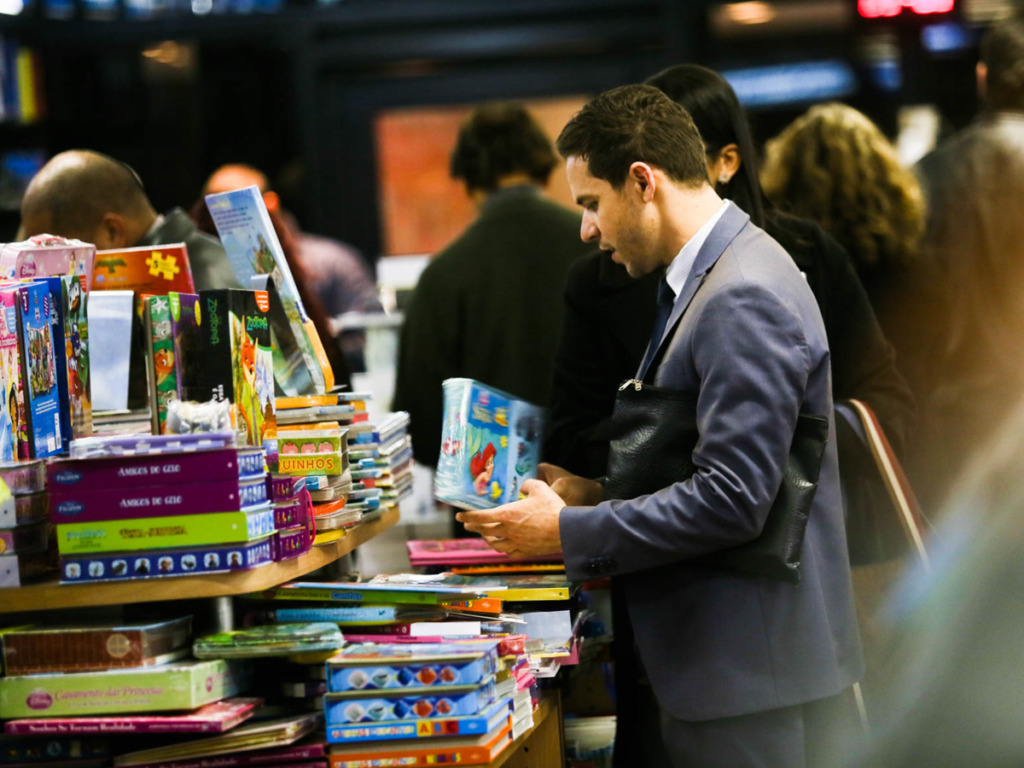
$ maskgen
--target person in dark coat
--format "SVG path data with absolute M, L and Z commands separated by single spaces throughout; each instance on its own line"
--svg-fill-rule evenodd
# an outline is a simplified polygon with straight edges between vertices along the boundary
M 755 155 L 747 120 L 731 87 L 717 72 L 694 65 L 677 65 L 648 80 L 689 111 L 705 143 L 710 177 L 719 195 L 734 202 L 784 247 L 808 281 L 823 317 L 831 351 L 833 399 L 860 398 L 874 410 L 896 451 L 902 450 L 913 428 L 915 408 L 908 386 L 896 367 L 893 351 L 881 331 L 868 298 L 844 249 L 815 223 L 779 213 L 765 200 L 758 181 Z M 586 477 L 603 476 L 609 447 L 603 431 L 613 407 L 617 386 L 637 371 L 654 319 L 659 274 L 653 273 L 634 281 L 608 254 L 598 251 L 577 262 L 570 274 L 565 296 L 567 310 L 556 362 L 549 427 L 543 459 Z
M 393 409 L 409 411 L 415 459 L 425 465 L 436 466 L 440 450 L 442 421 L 442 382 L 449 377 L 470 377 L 543 407 L 549 400 L 556 342 L 564 311 L 563 290 L 571 263 L 591 249 L 580 241 L 580 216 L 544 198 L 541 192 L 557 162 L 548 138 L 521 105 L 495 102 L 478 107 L 462 127 L 451 160 L 451 176 L 464 181 L 467 192 L 480 208 L 478 217 L 461 236 L 433 258 L 421 276 L 408 307 L 401 335 Z

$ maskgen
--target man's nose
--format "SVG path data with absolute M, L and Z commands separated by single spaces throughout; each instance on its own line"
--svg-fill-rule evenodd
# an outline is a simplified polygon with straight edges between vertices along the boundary
M 584 214 L 581 224 L 581 229 L 580 234 L 582 242 L 592 242 L 599 239 L 599 230 L 597 226 L 590 218 L 587 214 Z

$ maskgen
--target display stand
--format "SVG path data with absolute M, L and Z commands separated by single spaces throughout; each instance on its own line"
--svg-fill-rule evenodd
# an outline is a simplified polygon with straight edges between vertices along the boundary
M 534 726 L 520 737 L 495 760 L 490 764 L 492 768 L 563 768 L 565 763 L 564 752 L 564 737 L 560 695 L 557 690 L 548 690 L 543 694 L 538 707 L 533 714 Z
M 164 601 L 238 595 L 264 590 L 297 578 L 337 560 L 396 523 L 400 515 L 398 507 L 386 511 L 376 520 L 358 525 L 337 541 L 318 547 L 294 559 L 271 564 L 249 571 L 144 580 L 132 580 L 83 584 L 59 584 L 55 580 L 13 588 L 0 589 L 0 614 L 68 608 Z

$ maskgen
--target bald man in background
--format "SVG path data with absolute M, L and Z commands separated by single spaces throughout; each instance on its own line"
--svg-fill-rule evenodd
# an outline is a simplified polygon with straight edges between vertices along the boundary
M 117 249 L 184 242 L 187 248 L 196 290 L 240 287 L 221 244 L 214 238 L 198 230 L 183 208 L 176 208 L 161 216 L 154 209 L 137 174 L 126 164 L 102 154 L 86 150 L 71 150 L 56 155 L 39 171 L 29 184 L 22 202 L 19 240 L 44 233 L 77 239 L 95 244 L 98 250 Z

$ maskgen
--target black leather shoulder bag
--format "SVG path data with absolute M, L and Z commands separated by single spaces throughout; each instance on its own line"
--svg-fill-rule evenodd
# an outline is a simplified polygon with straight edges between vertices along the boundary
M 699 437 L 696 421 L 696 400 L 691 395 L 628 379 L 619 389 L 609 429 L 610 445 L 607 477 L 603 480 L 607 499 L 629 499 L 655 492 L 692 476 L 696 470 L 691 459 Z M 808 518 L 816 490 L 829 427 L 828 418 L 801 413 L 798 418 L 781 485 L 759 536 L 751 541 L 689 561 L 733 568 L 798 584 L 801 551 Z

